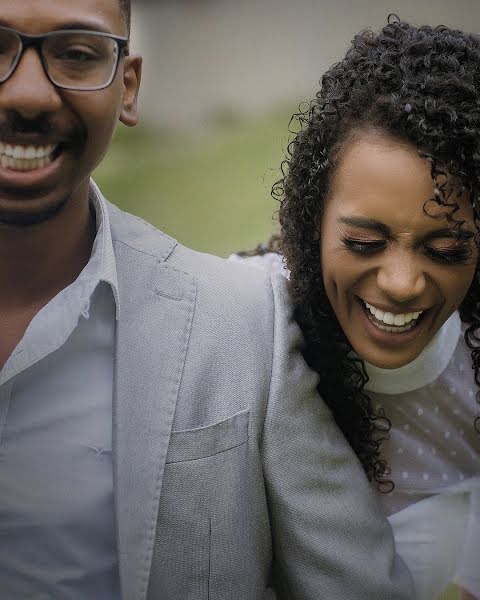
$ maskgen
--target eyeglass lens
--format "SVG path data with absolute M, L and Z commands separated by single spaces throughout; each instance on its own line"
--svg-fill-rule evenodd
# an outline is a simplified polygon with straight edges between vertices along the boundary
M 113 75 L 117 63 L 118 49 L 117 43 L 114 39 L 104 36 L 86 33 L 56 32 L 43 39 L 41 48 L 43 60 L 48 74 L 53 83 L 63 87 L 74 89 L 89 89 L 101 87 L 109 83 Z M 14 64 L 21 49 L 21 39 L 13 32 L 0 29 L 0 80 L 8 76 Z
M 5 31 L 0 30 L 0 79 L 6 76 L 10 70 L 17 56 L 20 45 L 20 40 L 16 36 Z

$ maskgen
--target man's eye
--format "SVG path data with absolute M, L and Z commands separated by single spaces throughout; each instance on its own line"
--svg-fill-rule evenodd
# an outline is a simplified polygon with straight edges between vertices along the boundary
M 94 61 L 98 58 L 96 54 L 86 50 L 71 48 L 73 49 L 64 50 L 57 58 L 63 61 L 79 62 L 87 62 Z
M 366 255 L 373 254 L 385 248 L 385 240 L 366 241 L 348 238 L 343 240 L 343 244 L 350 250 L 358 254 L 362 254 Z

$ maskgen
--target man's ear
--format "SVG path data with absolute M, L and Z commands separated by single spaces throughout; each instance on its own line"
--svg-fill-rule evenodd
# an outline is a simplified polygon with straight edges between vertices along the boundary
M 123 67 L 124 73 L 123 77 L 124 89 L 121 112 L 119 117 L 121 122 L 127 126 L 131 127 L 136 125 L 138 120 L 138 112 L 137 103 L 142 71 L 142 57 L 139 55 L 129 55 L 125 57 Z

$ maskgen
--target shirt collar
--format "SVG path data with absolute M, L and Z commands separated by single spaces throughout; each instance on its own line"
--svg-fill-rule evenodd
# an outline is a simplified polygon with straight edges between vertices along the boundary
M 119 317 L 118 282 L 107 204 L 96 185 L 91 181 L 89 193 L 90 204 L 95 212 L 97 231 L 89 261 L 75 281 L 60 292 L 34 316 L 21 340 L 0 372 L 0 386 L 23 370 L 29 367 L 63 345 L 78 325 L 81 317 L 89 319 L 91 298 L 99 283 L 104 281 L 111 288 L 114 298 L 117 321 Z
M 95 212 L 97 232 L 93 246 L 89 263 L 83 275 L 101 281 L 108 283 L 111 287 L 114 296 L 116 309 L 116 317 L 118 321 L 120 310 L 120 303 L 118 289 L 118 280 L 115 256 L 113 246 L 109 215 L 106 201 L 95 182 L 92 179 L 90 183 L 89 196 L 90 203 Z
M 404 366 L 396 369 L 383 369 L 365 362 L 365 366 L 369 379 L 364 390 L 388 395 L 410 392 L 425 386 L 436 380 L 446 368 L 453 357 L 461 332 L 461 323 L 458 310 L 451 315 L 416 359 Z

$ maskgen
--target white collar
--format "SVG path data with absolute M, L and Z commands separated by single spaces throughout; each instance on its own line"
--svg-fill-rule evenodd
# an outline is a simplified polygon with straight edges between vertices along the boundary
M 451 315 L 416 359 L 404 366 L 396 369 L 383 369 L 365 362 L 365 365 L 369 380 L 365 386 L 366 391 L 390 395 L 408 392 L 421 388 L 435 381 L 445 369 L 453 356 L 461 333 L 461 323 L 458 310 Z

